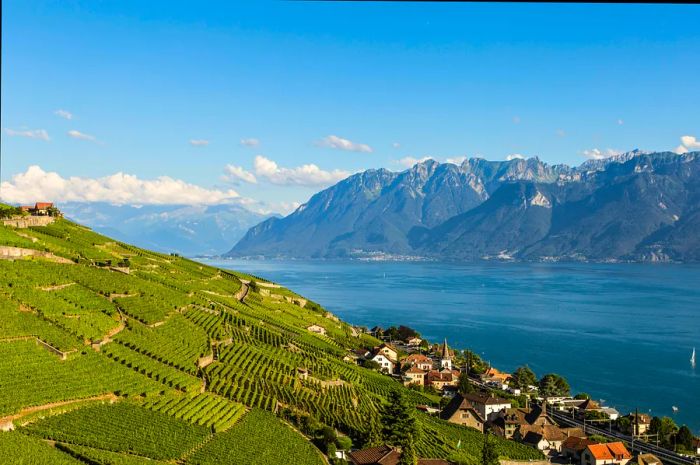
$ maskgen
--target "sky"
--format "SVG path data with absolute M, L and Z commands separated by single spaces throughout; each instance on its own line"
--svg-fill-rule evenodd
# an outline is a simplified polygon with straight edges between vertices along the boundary
M 634 149 L 683 151 L 700 149 L 700 5 L 647 5 L 336 2 L 269 2 L 61 1 L 5 0 L 2 13 L 1 198 L 8 202 L 57 201 L 108 201 L 121 204 L 196 204 L 239 203 L 255 211 L 288 212 L 320 190 L 359 170 L 382 167 L 399 171 L 426 157 L 453 162 L 476 156 L 492 160 L 537 156 L 545 162 L 573 164 Z

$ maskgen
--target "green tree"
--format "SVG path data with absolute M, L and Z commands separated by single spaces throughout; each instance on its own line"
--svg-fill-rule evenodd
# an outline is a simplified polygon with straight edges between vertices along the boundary
M 481 465 L 500 465 L 498 458 L 498 451 L 497 453 L 495 442 L 492 438 L 490 433 L 487 433 L 484 438 L 482 450 Z
M 570 387 L 567 381 L 559 375 L 551 373 L 545 375 L 540 379 L 539 384 L 540 394 L 545 397 L 556 396 L 568 396 L 570 393 Z
M 415 441 L 413 437 L 409 437 L 402 448 L 401 455 L 398 465 L 417 465 L 418 459 L 415 449 L 414 443 Z
M 676 444 L 686 450 L 690 450 L 692 448 L 692 444 L 694 436 L 691 430 L 685 425 L 682 425 L 678 430 L 675 436 L 675 440 Z
M 673 445 L 673 437 L 678 430 L 678 427 L 670 417 L 653 417 L 650 424 L 649 430 L 651 434 L 657 434 L 662 445 L 669 447 Z
M 414 416 L 414 409 L 407 402 L 402 392 L 394 389 L 390 394 L 388 399 L 389 403 L 382 408 L 382 436 L 385 442 L 390 445 L 405 447 L 408 443 L 418 439 L 420 432 L 419 426 Z
M 474 388 L 471 382 L 467 373 L 462 372 L 459 376 L 458 381 L 458 392 L 463 395 L 468 394 L 474 392 Z
M 590 395 L 586 393 L 579 393 L 574 396 L 574 399 L 582 400 L 586 400 L 591 399 Z
M 511 383 L 512 387 L 521 389 L 524 393 L 530 385 L 537 385 L 537 379 L 535 373 L 526 365 L 516 369 L 511 378 Z

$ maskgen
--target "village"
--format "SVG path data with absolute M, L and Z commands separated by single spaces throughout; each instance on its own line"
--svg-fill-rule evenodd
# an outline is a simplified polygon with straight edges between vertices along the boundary
M 364 331 L 385 342 L 374 348 L 355 350 L 344 359 L 379 371 L 410 388 L 441 395 L 440 407 L 422 405 L 417 408 L 448 422 L 476 429 L 481 432 L 520 442 L 540 450 L 551 463 L 586 465 L 629 465 L 697 464 L 700 457 L 700 439 L 692 436 L 687 427 L 676 428 L 675 434 L 684 429 L 690 434 L 686 441 L 690 454 L 678 454 L 659 445 L 669 432 L 658 425 L 659 420 L 638 411 L 622 415 L 616 409 L 602 405 L 583 393 L 572 398 L 568 392 L 558 392 L 556 396 L 542 392 L 536 380 L 525 386 L 514 378 L 518 375 L 506 373 L 483 363 L 479 357 L 468 351 L 467 357 L 450 348 L 446 339 L 440 344 L 430 344 L 409 328 L 402 327 L 405 337 L 394 340 L 381 326 L 370 329 L 355 328 L 356 331 Z M 354 460 L 350 453 L 349 462 L 359 465 L 369 465 L 380 461 Z M 359 458 L 374 455 L 360 450 Z M 395 337 L 397 328 L 392 328 Z

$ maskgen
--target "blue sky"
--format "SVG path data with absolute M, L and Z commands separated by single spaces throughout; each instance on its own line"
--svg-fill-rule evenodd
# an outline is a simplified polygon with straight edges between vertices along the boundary
M 613 5 L 264 2 L 56 1 L 11 0 L 3 2 L 2 71 L 2 196 L 7 200 L 26 201 L 41 195 L 56 200 L 115 198 L 123 202 L 224 202 L 235 196 L 252 208 L 284 211 L 335 180 L 361 169 L 384 167 L 397 170 L 426 155 L 441 160 L 478 156 L 499 161 L 510 155 L 537 156 L 550 163 L 579 164 L 587 158 L 638 148 L 650 150 L 698 149 L 700 134 L 700 7 L 696 5 Z

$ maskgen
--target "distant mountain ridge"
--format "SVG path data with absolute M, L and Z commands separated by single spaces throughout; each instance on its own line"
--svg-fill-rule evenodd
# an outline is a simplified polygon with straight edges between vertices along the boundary
M 700 244 L 696 227 L 700 226 L 700 151 L 680 155 L 669 152 L 649 153 L 637 150 L 605 159 L 588 161 L 577 167 L 547 164 L 536 158 L 505 161 L 469 159 L 458 165 L 427 160 L 399 173 L 381 169 L 358 173 L 317 194 L 287 217 L 268 219 L 250 229 L 227 255 L 299 258 L 340 258 L 390 255 L 449 260 L 509 259 L 530 260 L 657 261 L 700 261 Z
M 258 214 L 238 205 L 217 205 L 213 206 L 195 205 L 147 205 L 141 206 L 117 205 L 101 202 L 69 202 L 60 204 L 61 209 L 67 217 L 120 240 L 166 253 L 175 252 L 186 256 L 205 255 L 220 255 L 234 242 L 239 240 L 250 227 L 265 219 L 269 216 Z

